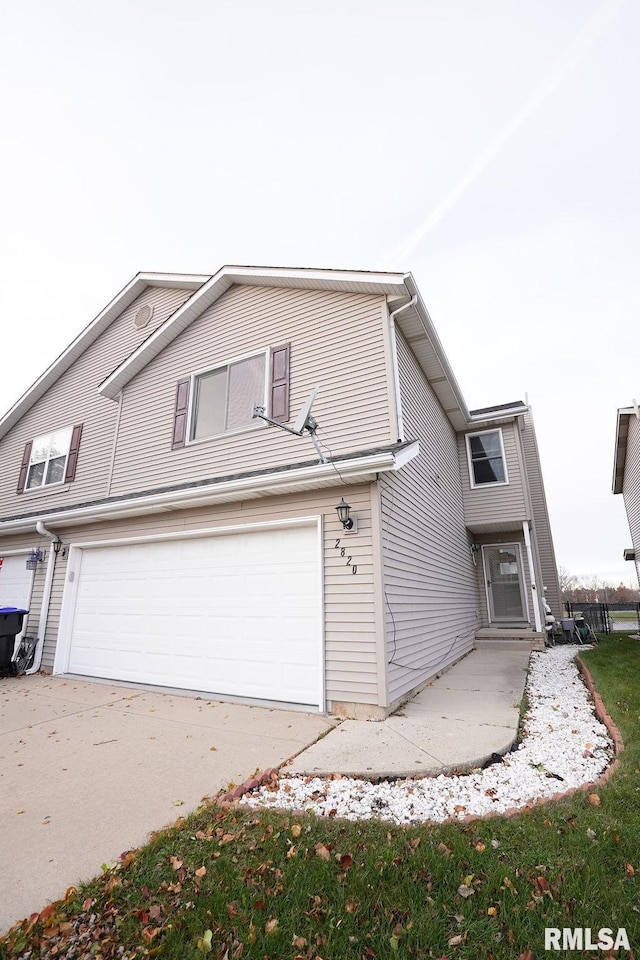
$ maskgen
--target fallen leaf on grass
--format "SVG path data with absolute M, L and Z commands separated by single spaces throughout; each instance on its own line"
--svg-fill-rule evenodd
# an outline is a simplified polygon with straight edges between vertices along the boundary
M 474 891 L 473 887 L 468 886 L 464 883 L 459 886 L 457 891 L 462 897 L 467 898 L 473 895 L 475 891 Z
M 212 931 L 208 928 L 204 933 L 202 938 L 199 938 L 197 942 L 197 948 L 203 953 L 207 953 L 211 952 L 212 946 Z
M 171 855 L 170 862 L 174 870 L 179 870 L 183 865 L 183 860 L 179 857 Z
M 205 876 L 207 872 L 206 867 L 204 865 L 197 869 L 196 868 L 195 875 L 196 877 L 201 878 Z
M 270 918 L 265 925 L 265 933 L 269 934 L 275 931 L 278 925 L 278 918 Z
M 635 870 L 631 863 L 626 863 L 625 866 L 625 871 L 627 875 L 631 877 L 635 875 Z
M 291 833 L 293 837 L 299 837 L 301 833 L 302 829 L 300 824 L 294 824 L 291 828 Z
M 587 801 L 592 805 L 598 807 L 601 805 L 601 800 L 600 796 L 596 793 L 592 793 L 587 796 Z
M 322 860 L 329 861 L 331 857 L 329 849 L 321 843 L 317 843 L 314 848 L 317 856 Z

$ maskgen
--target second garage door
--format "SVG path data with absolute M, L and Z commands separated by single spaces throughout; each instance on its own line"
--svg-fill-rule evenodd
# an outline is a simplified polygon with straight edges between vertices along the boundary
M 167 541 L 83 548 L 69 587 L 73 597 L 67 662 L 55 668 L 81 675 L 322 707 L 321 587 L 317 524 Z

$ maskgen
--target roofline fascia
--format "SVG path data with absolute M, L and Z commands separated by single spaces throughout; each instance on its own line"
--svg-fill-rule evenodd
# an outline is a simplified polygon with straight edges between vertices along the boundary
M 417 297 L 416 308 L 438 360 L 448 381 L 465 421 L 470 422 L 470 413 L 460 387 L 444 350 L 443 346 L 419 291 L 412 274 L 408 272 L 403 276 L 410 295 Z
M 614 495 L 622 493 L 626 460 L 628 432 L 623 444 L 620 443 L 620 427 L 623 416 L 629 420 L 631 416 L 635 415 L 636 411 L 634 407 L 618 408 L 617 414 L 616 429 L 614 452 L 614 462 L 612 482 L 612 491 Z
M 489 412 L 480 414 L 470 413 L 470 422 L 497 420 L 508 418 L 512 419 L 518 415 L 523 415 L 532 409 L 528 405 L 509 408 L 502 410 L 493 415 Z
M 33 405 L 57 380 L 60 376 L 104 331 L 122 310 L 126 309 L 147 287 L 162 287 L 175 286 L 195 290 L 208 280 L 210 275 L 148 273 L 138 272 L 107 305 L 81 332 L 16 402 L 0 420 L 0 439 L 24 416 Z
M 366 476 L 370 478 L 381 472 L 396 472 L 419 454 L 419 441 L 415 441 L 398 451 L 386 451 L 339 461 L 339 475 L 333 462 L 295 468 L 284 473 L 269 473 L 243 478 L 237 478 L 221 483 L 214 481 L 204 486 L 170 491 L 138 497 L 36 515 L 29 517 L 0 522 L 0 536 L 31 532 L 40 523 L 46 523 L 52 528 L 59 526 L 73 526 L 83 522 L 97 522 L 130 516 L 163 512 L 173 508 L 182 509 L 232 501 L 250 495 L 255 497 L 288 493 L 289 488 L 303 483 L 310 488 L 332 485 L 327 483 L 328 478 L 334 480 L 336 485 L 342 481 Z
M 369 273 L 361 271 L 345 271 L 299 268 L 263 267 L 249 267 L 225 265 L 215 274 L 184 304 L 177 310 L 134 351 L 100 386 L 98 392 L 109 399 L 115 399 L 123 388 L 148 362 L 144 358 L 148 355 L 150 359 L 156 355 L 194 320 L 214 303 L 234 284 L 259 279 L 306 280 L 312 288 L 314 281 L 328 281 L 391 285 L 397 286 L 400 291 L 404 290 L 404 275 L 400 273 Z M 171 336 L 166 335 L 168 330 L 172 331 Z

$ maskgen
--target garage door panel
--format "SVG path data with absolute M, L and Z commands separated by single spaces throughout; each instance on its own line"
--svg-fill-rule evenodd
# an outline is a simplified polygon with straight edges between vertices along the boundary
M 256 531 L 212 537 L 84 549 L 79 571 L 68 666 L 69 672 L 247 697 L 318 705 L 321 686 L 321 613 L 317 526 L 301 526 L 278 530 Z

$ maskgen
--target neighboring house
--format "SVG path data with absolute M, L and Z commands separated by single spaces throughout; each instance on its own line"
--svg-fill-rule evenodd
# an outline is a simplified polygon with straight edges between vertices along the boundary
M 640 411 L 637 403 L 634 399 L 631 407 L 618 409 L 617 418 L 613 486 L 613 494 L 622 494 L 631 533 L 632 547 L 624 550 L 624 559 L 634 561 L 639 584 L 640 586 Z
M 514 639 L 539 645 L 543 639 L 542 585 L 555 615 L 560 617 L 560 595 L 531 410 L 521 402 L 469 412 L 411 274 L 224 266 L 215 276 L 138 274 L 0 421 L 2 472 L 0 487 L 0 604 L 28 605 L 27 633 L 40 637 L 36 666 L 58 673 L 206 692 L 216 697 L 319 709 L 350 716 L 383 717 L 484 638 Z M 316 385 L 319 389 L 308 426 L 317 421 L 320 457 L 308 430 L 292 435 L 298 413 Z M 351 507 L 354 529 L 344 529 L 335 508 L 343 498 Z M 289 431 L 253 415 L 256 405 Z

